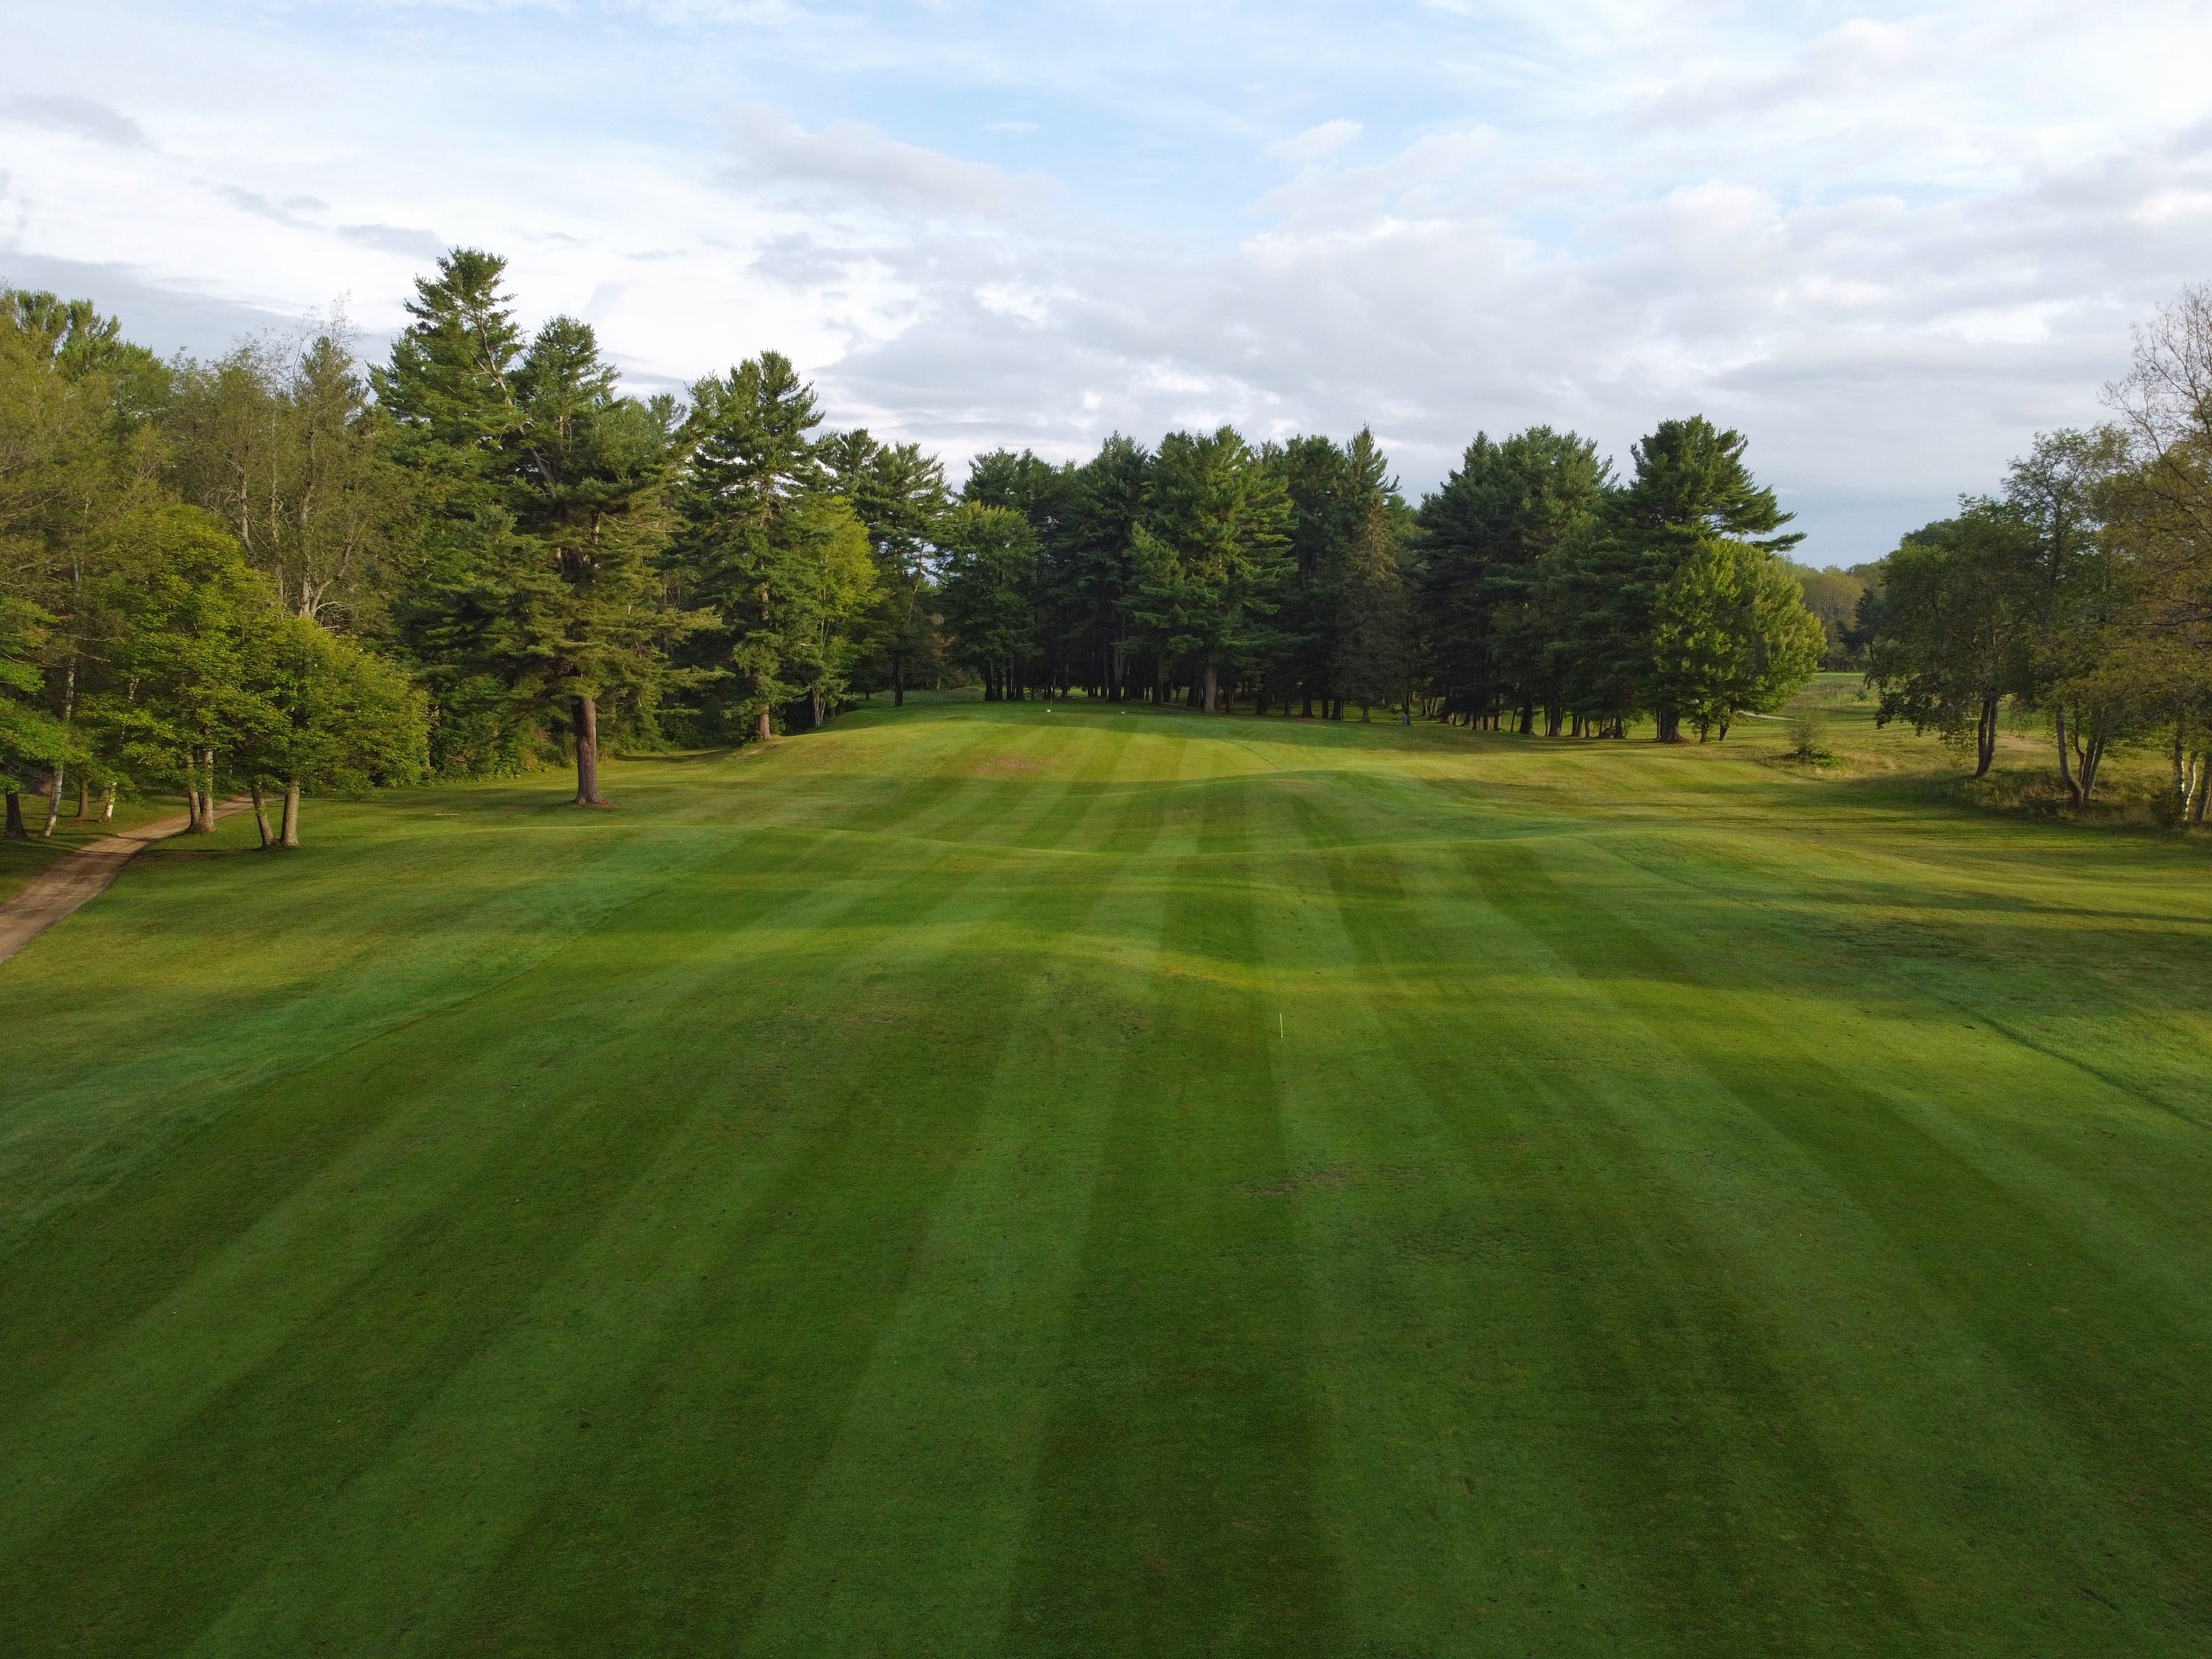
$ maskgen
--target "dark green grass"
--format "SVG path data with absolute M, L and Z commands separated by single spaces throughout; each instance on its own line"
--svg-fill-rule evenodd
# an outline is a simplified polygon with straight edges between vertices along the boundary
M 300 855 L 254 854 L 250 821 L 149 854 L 110 893 L 0 970 L 12 1082 L 0 1115 L 0 1641 L 21 1654 L 2190 1654 L 2212 1648 L 2211 866 L 2193 844 L 1967 811 L 1926 779 L 1932 752 L 1839 716 L 1844 769 L 1790 769 L 1778 725 L 1701 749 L 959 702 L 860 716 L 763 752 L 614 768 L 618 812 L 574 813 L 556 779 L 317 805 Z

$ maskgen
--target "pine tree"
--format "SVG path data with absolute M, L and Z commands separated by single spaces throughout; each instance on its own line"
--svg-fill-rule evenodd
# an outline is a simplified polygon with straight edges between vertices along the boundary
M 816 447 L 831 488 L 848 502 L 866 530 L 875 560 L 878 596 L 860 630 L 866 652 L 878 665 L 870 685 L 888 680 L 896 706 L 902 706 L 911 672 L 934 657 L 933 629 L 925 599 L 928 587 L 927 563 L 934 532 L 948 505 L 941 464 L 913 443 L 884 447 L 862 428 L 824 438 Z
M 1658 742 L 1678 741 L 1683 710 L 1673 701 L 1674 682 L 1660 672 L 1651 653 L 1659 597 L 1679 570 L 1715 537 L 1740 540 L 1764 551 L 1784 552 L 1803 538 L 1798 532 L 1777 533 L 1792 515 L 1780 512 L 1772 490 L 1756 484 L 1741 459 L 1748 441 L 1733 430 L 1717 429 L 1703 416 L 1665 421 L 1633 447 L 1635 467 L 1629 482 L 1608 499 L 1601 532 L 1577 544 L 1581 567 L 1572 582 L 1589 603 L 1577 617 L 1571 653 L 1582 662 L 1584 678 L 1653 714 Z M 1607 710 L 1618 720 L 1626 707 Z
M 551 714 L 570 728 L 580 806 L 605 805 L 599 781 L 600 717 L 610 702 L 648 715 L 659 685 L 658 645 L 671 629 L 656 562 L 666 528 L 660 495 L 678 451 L 674 400 L 624 398 L 588 325 L 562 316 L 547 322 L 523 349 L 501 283 L 504 261 L 473 250 L 459 250 L 441 261 L 437 279 L 419 281 L 411 325 L 374 384 L 398 424 L 400 453 L 434 479 L 441 522 L 418 571 L 417 640 L 449 687 L 481 696 L 487 683 L 509 708 Z
M 1040 550 L 1035 530 L 1025 515 L 1012 508 L 967 501 L 951 510 L 940 527 L 941 572 L 939 598 L 957 655 L 981 676 L 987 702 L 1021 696 L 1020 666 L 1036 649 L 1035 594 L 1040 564 Z
M 1134 583 L 1133 535 L 1142 514 L 1152 457 L 1142 445 L 1117 433 L 1104 441 L 1097 455 L 1076 471 L 1054 574 L 1066 612 L 1074 620 L 1073 656 L 1084 665 L 1083 680 L 1107 698 L 1119 702 L 1126 696 L 1133 645 L 1129 606 Z
M 1346 588 L 1356 548 L 1372 497 L 1395 489 L 1387 477 L 1387 463 L 1369 430 L 1363 428 L 1349 444 L 1340 447 L 1324 436 L 1295 438 L 1267 452 L 1267 461 L 1282 479 L 1290 506 L 1285 567 L 1278 611 L 1273 618 L 1274 644 L 1265 666 L 1286 708 L 1294 686 L 1304 714 L 1310 716 L 1315 699 L 1340 714 L 1345 690 L 1335 682 L 1335 669 L 1344 634 Z
M 808 435 L 822 419 L 813 393 L 781 356 L 770 352 L 695 385 L 689 431 L 691 447 L 678 499 L 679 525 L 672 559 L 683 601 L 713 617 L 694 636 L 684 659 L 701 673 L 706 723 L 722 729 L 748 726 L 762 738 L 771 735 L 778 710 L 803 702 L 817 725 L 841 699 L 864 643 L 864 618 L 880 590 L 869 536 L 850 506 L 837 494 Z
M 1412 663 L 1410 608 L 1388 506 L 1379 489 L 1373 492 L 1346 572 L 1340 638 L 1333 665 L 1333 678 L 1342 696 L 1360 706 L 1363 721 L 1369 720 L 1371 707 L 1404 695 Z
M 1144 515 L 1132 534 L 1136 577 L 1131 607 L 1133 621 L 1165 665 L 1178 663 L 1196 678 L 1203 712 L 1218 712 L 1224 672 L 1231 676 L 1262 658 L 1276 638 L 1267 626 L 1283 577 L 1290 504 L 1280 477 L 1231 428 L 1224 426 L 1212 434 L 1171 434 L 1164 441 L 1152 469 Z

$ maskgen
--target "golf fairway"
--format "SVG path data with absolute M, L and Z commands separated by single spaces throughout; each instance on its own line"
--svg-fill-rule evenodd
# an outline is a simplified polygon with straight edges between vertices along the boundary
M 861 714 L 763 750 L 610 767 L 613 812 L 571 811 L 559 775 L 309 805 L 302 853 L 261 855 L 248 817 L 149 853 L 108 893 L 0 969 L 0 1646 L 27 1655 L 2174 1655 L 2212 1651 L 2212 870 L 2179 840 L 1976 814 L 1905 774 L 1813 775 L 1776 763 L 1771 725 L 1704 748 L 957 700 Z

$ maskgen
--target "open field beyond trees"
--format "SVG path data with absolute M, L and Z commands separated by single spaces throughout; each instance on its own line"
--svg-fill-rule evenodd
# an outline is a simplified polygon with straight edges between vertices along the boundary
M 247 817 L 151 851 L 106 895 L 0 969 L 11 1071 L 0 1116 L 0 1629 L 28 1654 L 2173 1654 L 2212 1649 L 2212 882 L 2188 840 L 1973 810 L 1929 781 L 1936 746 L 1840 716 L 1844 767 L 1790 765 L 1775 721 L 1701 747 L 957 699 L 857 714 L 822 732 L 724 756 L 611 764 L 611 812 L 575 811 L 561 775 L 320 802 L 304 851 L 263 855 Z

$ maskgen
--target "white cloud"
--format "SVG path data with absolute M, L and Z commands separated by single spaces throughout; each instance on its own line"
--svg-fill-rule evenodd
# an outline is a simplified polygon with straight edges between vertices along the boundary
M 0 100 L 0 118 L 109 145 L 125 148 L 144 147 L 149 141 L 138 123 L 94 99 L 64 94 L 23 94 Z
M 1298 162 L 1309 162 L 1332 155 L 1356 141 L 1364 130 L 1362 122 L 1340 117 L 1316 125 L 1293 136 L 1267 145 L 1264 154 L 1273 159 Z
M 1073 455 L 1108 433 L 1236 421 L 1256 435 L 1374 424 L 1410 485 L 1434 483 L 1473 432 L 1544 420 L 1586 429 L 1617 454 L 1660 416 L 1699 408 L 1750 433 L 1754 465 L 1806 509 L 1815 557 L 1856 558 L 1994 474 L 2035 428 L 2096 418 L 2095 387 L 2124 365 L 2128 324 L 2212 266 L 2212 17 L 2167 0 L 2113 0 L 2099 9 L 1940 3 L 1903 17 L 1806 26 L 1798 12 L 1644 0 L 1456 0 L 1350 16 L 1309 0 L 1269 8 L 932 8 L 910 18 L 841 3 L 754 5 L 708 0 L 413 6 L 276 12 L 217 0 L 185 17 L 143 0 L 85 0 L 68 21 L 34 15 L 0 82 L 8 171 L 0 183 L 0 278 L 71 287 L 201 349 L 255 316 L 293 317 L 348 291 L 370 331 L 396 327 L 410 280 L 447 240 L 505 251 L 528 321 L 565 308 L 587 316 L 639 385 L 670 386 L 773 344 L 817 377 L 838 419 L 964 454 L 1001 441 Z M 82 60 L 98 40 L 97 80 L 27 70 Z
M 811 133 L 781 111 L 763 104 L 745 104 L 731 111 L 726 121 L 739 159 L 727 177 L 736 188 L 752 190 L 795 189 L 811 198 L 864 202 L 896 214 L 1000 215 L 1036 206 L 1053 191 L 1050 181 L 1037 174 L 1013 175 L 991 165 L 957 160 L 920 146 L 893 141 L 865 123 L 842 119 Z

